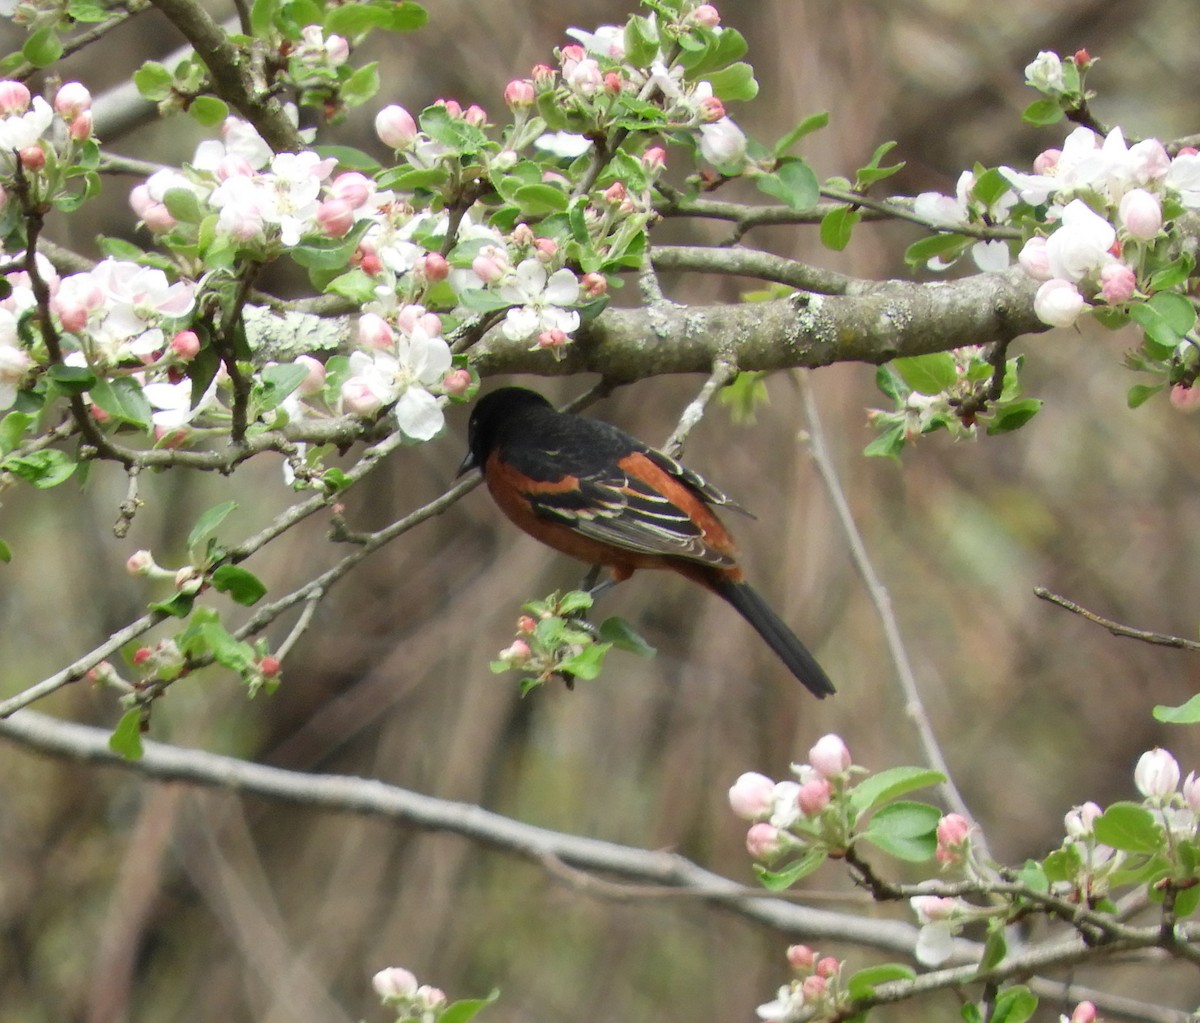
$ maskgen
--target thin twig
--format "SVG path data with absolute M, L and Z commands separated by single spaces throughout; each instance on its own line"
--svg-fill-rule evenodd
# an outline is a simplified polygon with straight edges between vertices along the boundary
M 853 560 L 862 578 L 879 617 L 905 700 L 906 710 L 916 729 L 927 763 L 946 778 L 938 788 L 948 807 L 968 820 L 975 821 L 952 777 L 920 695 L 915 676 L 894 612 L 889 594 L 875 570 L 854 519 L 827 448 L 815 396 L 805 374 L 796 374 L 803 400 L 810 453 L 828 492 Z M 971 842 L 985 861 L 992 861 L 982 830 L 975 827 Z
M 727 360 L 718 360 L 714 366 L 713 371 L 696 397 L 684 410 L 675 429 L 665 443 L 662 450 L 673 457 L 678 457 L 691 431 L 701 420 L 713 396 L 737 375 L 736 364 Z
M 1034 593 L 1038 598 L 1057 605 L 1095 624 L 1102 626 L 1115 636 L 1130 638 L 1152 644 L 1193 651 L 1200 651 L 1200 642 L 1173 635 L 1137 629 L 1103 617 L 1060 595 L 1051 592 L 1043 587 L 1039 586 L 1034 588 Z

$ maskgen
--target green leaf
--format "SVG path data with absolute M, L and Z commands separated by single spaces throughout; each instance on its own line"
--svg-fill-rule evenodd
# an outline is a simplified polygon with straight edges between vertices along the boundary
M 1050 889 L 1050 882 L 1041 864 L 1034 860 L 1029 860 L 1017 871 L 1016 878 L 1019 882 L 1035 892 L 1048 893 Z
M 1127 406 L 1131 409 L 1138 408 L 1150 398 L 1165 389 L 1166 384 L 1147 385 L 1143 384 L 1136 384 L 1131 387 L 1127 394 Z
M 527 216 L 539 217 L 566 211 L 568 204 L 568 196 L 560 189 L 548 184 L 526 184 L 514 189 L 511 198 Z
M 848 795 L 851 812 L 857 816 L 909 792 L 944 782 L 946 777 L 939 772 L 925 768 L 900 766 L 883 770 L 866 778 L 851 790 Z
M 63 44 L 52 26 L 37 30 L 28 37 L 21 51 L 24 58 L 38 68 L 44 68 L 58 60 L 63 55 Z
M 652 646 L 623 618 L 614 616 L 606 619 L 602 622 L 598 630 L 601 639 L 620 649 L 645 657 L 653 657 L 656 653 L 656 649 Z
M 818 846 L 807 850 L 802 857 L 778 871 L 772 871 L 758 864 L 754 864 L 754 870 L 764 888 L 770 891 L 781 891 L 785 890 L 820 867 L 827 857 L 826 851 Z
M 986 431 L 988 435 L 995 435 L 1015 430 L 1026 424 L 1041 408 L 1043 403 L 1040 399 L 1028 398 L 1011 402 L 997 409 L 995 414 L 989 423 Z
M 142 712 L 138 707 L 125 711 L 119 720 L 108 742 L 109 749 L 127 760 L 140 760 L 144 752 L 141 738 Z
M 820 227 L 820 239 L 824 246 L 835 251 L 841 251 L 848 245 L 854 227 L 861 218 L 861 212 L 846 206 L 839 206 L 827 213 L 822 219 Z
M 1164 705 L 1155 706 L 1152 713 L 1154 718 L 1162 723 L 1183 724 L 1194 724 L 1200 722 L 1200 694 L 1197 694 L 1181 705 L 1172 707 Z
M 1153 353 L 1164 358 L 1170 357 L 1182 338 L 1181 334 L 1163 314 L 1160 309 L 1149 303 L 1134 303 L 1129 306 L 1129 317 L 1142 328 L 1147 342 L 1159 349 Z
M 931 260 L 936 259 L 943 264 L 950 264 L 962 255 L 963 251 L 974 242 L 970 238 L 952 233 L 941 233 L 920 239 L 907 247 L 904 258 L 907 264 L 915 269 L 927 267 Z
M 229 514 L 233 512 L 238 506 L 237 501 L 229 500 L 215 506 L 205 511 L 197 520 L 188 536 L 186 547 L 191 550 L 195 548 L 216 530 Z
M 1049 883 L 1054 883 L 1072 881 L 1076 878 L 1082 866 L 1081 855 L 1076 845 L 1072 843 L 1050 853 L 1045 858 L 1042 865 L 1042 869 L 1045 877 Z
M 359 171 L 369 175 L 376 173 L 380 168 L 379 162 L 374 158 L 360 150 L 350 146 L 325 144 L 308 147 L 323 158 L 332 157 L 337 160 L 339 169 Z M 351 9 L 344 7 L 337 10 L 344 10 Z
M 654 22 L 645 17 L 634 16 L 629 18 L 624 30 L 625 63 L 633 67 L 647 67 L 658 56 L 659 44 Z
M 982 957 L 978 965 L 979 972 L 984 973 L 999 965 L 1007 955 L 1007 944 L 1004 931 L 1004 922 L 998 920 L 990 923 Z
M 238 673 L 245 672 L 257 659 L 256 652 L 251 645 L 238 640 L 223 627 L 218 620 L 201 623 L 198 631 L 208 649 L 216 662 Z
M 845 981 L 850 998 L 854 1000 L 871 997 L 878 985 L 896 981 L 909 981 L 915 979 L 916 973 L 906 965 L 897 963 L 886 963 L 858 970 Z
M 374 280 L 362 270 L 356 268 L 335 278 L 326 285 L 324 291 L 328 294 L 335 294 L 350 299 L 360 305 L 364 305 L 375 299 Z
M 1156 853 L 1161 849 L 1163 841 L 1162 829 L 1151 812 L 1139 804 L 1128 802 L 1120 802 L 1109 806 L 1094 824 L 1094 831 L 1097 841 L 1122 851 L 1138 853 Z
M 218 567 L 212 574 L 212 583 L 215 589 L 229 595 L 236 603 L 246 606 L 253 606 L 267 591 L 266 586 L 252 573 L 238 566 L 227 564 Z
M 1184 253 L 1172 262 L 1154 272 L 1151 276 L 1149 281 L 1148 290 L 1152 292 L 1166 291 L 1178 288 L 1186 282 L 1194 268 L 1194 260 L 1190 254 Z
M 323 28 L 325 35 L 335 34 L 351 38 L 364 34 L 375 28 L 390 28 L 391 13 L 385 8 L 366 3 L 353 3 L 335 8 L 327 14 Z
M 428 13 L 420 4 L 409 0 L 400 0 L 391 4 L 391 21 L 389 27 L 391 31 L 398 32 L 414 31 L 425 26 L 428 21 Z
M 60 391 L 65 394 L 80 394 L 88 390 L 96 381 L 96 377 L 90 368 L 86 366 L 76 366 L 60 364 L 53 364 L 48 369 L 47 376 L 57 384 Z
M 714 72 L 706 76 L 716 96 L 723 101 L 748 101 L 754 99 L 758 92 L 758 86 L 751 65 L 739 61 L 719 71 Z
M 887 853 L 907 862 L 923 862 L 933 858 L 937 848 L 936 829 L 942 815 L 938 808 L 925 804 L 913 802 L 898 802 L 884 807 L 872 816 L 862 837 Z
M 11 563 L 12 557 L 12 552 L 11 548 L 6 541 L 0 539 L 0 562 L 6 563 Z
M 151 426 L 152 409 L 139 383 L 133 377 L 118 377 L 111 380 L 100 379 L 89 389 L 89 393 L 96 406 L 118 420 L 147 429 Z
M 190 614 L 195 601 L 195 594 L 190 594 L 179 592 L 168 599 L 162 601 L 152 602 L 148 605 L 149 609 L 157 611 L 172 617 L 185 618 Z
M 485 999 L 460 1000 L 452 1003 L 438 1014 L 438 1023 L 467 1023 L 482 1009 L 496 1001 L 499 996 L 499 990 L 495 989 Z
M 0 422 L 0 454 L 6 454 L 12 451 L 21 441 L 30 425 L 36 421 L 34 416 L 18 411 L 14 411 L 7 414 Z
M 206 127 L 211 127 L 223 122 L 228 115 L 229 111 L 228 104 L 215 96 L 201 95 L 192 100 L 187 109 L 190 116 L 200 124 Z
M 998 200 L 1009 192 L 1011 186 L 998 168 L 992 168 L 978 174 L 971 190 L 972 194 L 976 200 L 985 206 L 990 207 Z
M 1038 1006 L 1038 999 L 1030 990 L 1022 985 L 1015 985 L 1002 990 L 997 997 L 989 1023 L 1024 1023 L 1031 1018 Z
M 10 472 L 39 489 L 47 489 L 65 482 L 75 472 L 77 465 L 66 453 L 55 449 L 46 449 L 25 455 L 9 457 L 0 462 L 0 469 Z
M 720 33 L 699 33 L 695 36 L 682 35 L 678 38 L 681 46 L 692 44 L 689 51 L 680 58 L 685 70 L 685 78 L 689 81 L 704 79 L 712 80 L 712 72 L 728 66 L 747 52 L 748 44 L 740 33 L 729 27 L 724 27 Z
M 808 116 L 798 125 L 779 139 L 774 148 L 774 154 L 777 158 L 783 156 L 795 143 L 808 134 L 825 127 L 829 122 L 829 112 L 820 112 Z
M 158 102 L 166 99 L 171 96 L 174 79 L 170 71 L 162 64 L 155 61 L 146 61 L 133 75 L 133 81 L 139 93 L 143 98 L 152 102 Z
M 781 160 L 775 173 L 759 175 L 754 180 L 759 190 L 780 199 L 794 210 L 799 211 L 810 209 L 818 203 L 820 198 L 820 185 L 816 175 L 808 164 L 801 159 L 788 157 Z
M 1046 126 L 1054 124 L 1061 120 L 1064 114 L 1060 104 L 1056 99 L 1042 98 L 1031 103 L 1022 113 L 1022 118 L 1026 123 L 1038 126 Z
M 607 643 L 593 643 L 574 655 L 558 663 L 558 670 L 569 673 L 574 676 L 587 680 L 595 679 L 600 673 L 605 655 L 613 644 Z
M 196 194 L 188 188 L 170 188 L 165 193 L 163 201 L 172 217 L 179 221 L 186 223 L 197 224 L 204 219 L 205 213 Z
M 339 94 L 343 102 L 349 107 L 359 106 L 374 97 L 380 90 L 380 81 L 378 71 L 378 62 L 373 62 L 355 70 L 340 86 Z M 350 8 L 340 8 L 344 10 Z
M 1161 316 L 1178 335 L 1184 335 L 1194 327 L 1196 322 L 1196 310 L 1190 299 L 1183 295 L 1173 292 L 1161 292 L 1152 296 L 1149 301 L 1149 306 Z
M 868 444 L 863 451 L 864 456 L 871 457 L 885 457 L 898 458 L 905 444 L 905 431 L 902 426 L 896 425 L 883 432 Z
M 273 363 L 264 367 L 260 375 L 266 393 L 262 395 L 262 401 L 270 408 L 275 408 L 297 389 L 307 378 L 309 371 L 305 366 L 294 363 Z
M 421 114 L 419 120 L 421 128 L 434 140 L 442 143 L 459 154 L 471 154 L 479 151 L 487 142 L 487 138 L 483 131 L 460 118 L 452 117 L 445 105 L 435 105 L 426 108 Z
M 953 387 L 958 381 L 957 365 L 951 352 L 938 352 L 920 356 L 897 358 L 890 363 L 912 389 L 923 395 L 936 395 Z

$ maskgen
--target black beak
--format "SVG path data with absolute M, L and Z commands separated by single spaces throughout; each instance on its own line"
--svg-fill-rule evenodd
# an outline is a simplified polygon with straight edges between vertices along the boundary
M 471 470 L 479 467 L 479 464 L 473 452 L 468 452 L 458 469 L 455 478 L 459 478 Z

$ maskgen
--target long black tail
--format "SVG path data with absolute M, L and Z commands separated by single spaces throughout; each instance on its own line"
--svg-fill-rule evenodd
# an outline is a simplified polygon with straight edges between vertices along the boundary
M 835 688 L 817 661 L 790 629 L 755 591 L 747 583 L 735 583 L 722 579 L 713 586 L 717 593 L 730 604 L 759 634 L 800 682 L 819 699 L 835 693 Z

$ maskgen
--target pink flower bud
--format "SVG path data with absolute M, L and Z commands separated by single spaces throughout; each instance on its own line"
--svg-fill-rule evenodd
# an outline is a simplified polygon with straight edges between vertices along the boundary
M 585 59 L 586 52 L 582 46 L 577 44 L 572 44 L 562 47 L 560 53 L 561 61 L 564 65 L 567 61 L 578 62 Z
M 1163 219 L 1161 205 L 1157 197 L 1140 187 L 1129 190 L 1122 198 L 1118 208 L 1118 214 L 1122 224 L 1130 236 L 1139 240 L 1150 240 L 1157 236 L 1162 227 Z
M 1169 399 L 1171 406 L 1182 412 L 1191 413 L 1200 408 L 1200 387 L 1178 383 L 1171 388 Z
M 487 115 L 485 110 L 480 106 L 476 104 L 471 104 L 465 111 L 463 115 L 465 121 L 469 124 L 476 127 L 483 127 L 487 122 Z
M 580 281 L 581 288 L 586 296 L 594 299 L 606 294 L 608 287 L 607 279 L 602 273 L 590 272 L 583 275 Z
M 153 650 L 145 645 L 137 649 L 132 656 L 131 661 L 136 666 L 140 666 L 148 662 L 153 656 Z
M 357 327 L 357 337 L 359 344 L 368 349 L 389 349 L 395 346 L 395 332 L 389 323 L 377 314 L 368 312 L 361 315 Z
M 561 348 L 568 343 L 569 338 L 565 332 L 556 328 L 542 332 L 538 336 L 538 347 L 545 349 L 557 349 Z
M 392 967 L 379 971 L 372 979 L 372 985 L 379 996 L 386 1002 L 412 998 L 416 994 L 418 987 L 416 977 L 408 970 L 398 967 Z
M 851 755 L 843 740 L 835 734 L 827 734 L 817 741 L 808 753 L 809 763 L 824 778 L 833 778 L 846 774 L 852 763 Z
M 507 260 L 498 259 L 496 255 L 487 254 L 485 249 L 472 260 L 472 271 L 484 284 L 495 283 L 504 277 L 508 269 Z
M 165 204 L 156 202 L 151 204 L 142 215 L 142 220 L 147 229 L 157 234 L 170 230 L 176 226 L 177 222 L 168 209 Z
M 191 330 L 181 330 L 175 334 L 170 343 L 170 349 L 179 359 L 186 362 L 194 358 L 199 352 L 201 348 L 201 342 L 197 334 Z
M 531 654 L 531 648 L 528 642 L 522 639 L 516 639 L 510 646 L 500 652 L 498 659 L 515 664 L 522 664 L 527 661 Z
M 558 244 L 554 239 L 542 237 L 539 237 L 534 240 L 533 246 L 539 259 L 546 262 L 553 258 L 558 252 Z
M 427 282 L 436 283 L 446 279 L 449 275 L 450 269 L 449 263 L 440 253 L 430 252 L 417 259 L 416 268 L 424 277 Z
M 353 209 L 358 209 L 370 199 L 374 192 L 373 182 L 363 174 L 356 172 L 344 172 L 332 180 L 329 189 L 331 197 L 339 199 L 346 203 Z
M 23 83 L 12 80 L 0 81 L 0 116 L 18 115 L 24 113 L 29 107 L 31 100 L 31 95 L 29 90 Z
M 623 182 L 617 181 L 608 187 L 603 194 L 605 200 L 617 206 L 627 198 L 628 192 Z
M 447 1000 L 445 994 L 441 989 L 427 985 L 422 985 L 416 992 L 415 999 L 418 1008 L 426 1012 L 434 1012 L 444 1006 Z
M 959 913 L 960 908 L 958 900 L 954 898 L 929 895 L 910 897 L 910 905 L 921 924 L 951 919 Z
M 818 1000 L 825 993 L 827 985 L 827 979 L 819 975 L 813 975 L 805 978 L 801 984 L 801 990 L 806 1002 Z
M 622 90 L 624 82 L 621 76 L 614 71 L 609 71 L 603 75 L 603 88 L 605 92 L 610 95 L 618 95 Z
M 353 208 L 347 203 L 340 199 L 332 198 L 318 205 L 315 215 L 317 222 L 326 236 L 333 238 L 344 237 L 354 225 L 355 219 Z
M 970 822 L 964 817 L 955 813 L 943 815 L 938 824 L 936 831 L 937 842 L 936 859 L 945 864 L 961 862 L 965 853 L 970 831 Z
M 1034 159 L 1032 167 L 1035 174 L 1040 175 L 1049 175 L 1055 170 L 1062 155 L 1061 149 L 1050 148 L 1042 152 Z
M 1133 270 L 1123 263 L 1116 262 L 1105 265 L 1102 269 L 1100 275 L 1102 296 L 1108 304 L 1121 304 L 1132 298 L 1136 290 L 1136 277 Z
M 45 165 L 46 161 L 45 153 L 40 146 L 35 144 L 19 151 L 19 157 L 22 167 L 29 171 L 34 172 L 40 171 Z
M 787 961 L 794 969 L 805 970 L 812 968 L 816 959 L 816 955 L 813 949 L 806 945 L 798 944 L 788 947 L 786 954 Z
M 405 149 L 413 143 L 417 134 L 417 127 L 413 118 L 406 109 L 398 105 L 389 105 L 380 110 L 375 119 L 376 134 L 384 144 L 395 150 Z
M 442 106 L 452 118 L 459 119 L 463 118 L 463 109 L 460 103 L 456 99 L 439 99 L 435 101 L 435 106 Z
M 1102 808 L 1092 800 L 1081 805 L 1073 808 L 1064 816 L 1064 826 L 1067 836 L 1076 839 L 1087 837 L 1093 833 L 1094 820 L 1102 814 Z
M 371 388 L 367 382 L 352 376 L 343 383 L 340 392 L 341 404 L 344 409 L 352 414 L 364 416 L 368 416 L 378 411 L 382 406 L 382 401 L 378 394 Z
M 266 655 L 259 660 L 258 667 L 262 675 L 268 678 L 272 678 L 279 675 L 282 667 L 280 660 L 274 656 Z
M 720 14 L 715 6 L 708 4 L 701 4 L 692 11 L 691 18 L 698 24 L 706 28 L 716 28 L 720 23 Z
M 537 64 L 531 70 L 531 78 L 536 85 L 546 85 L 552 83 L 556 74 L 555 70 L 547 65 L 543 64 Z
M 536 627 L 536 622 L 530 615 L 523 615 L 518 618 L 517 625 L 518 631 L 526 635 L 532 634 Z
M 174 583 L 175 588 L 179 593 L 190 594 L 198 592 L 201 588 L 203 581 L 203 575 L 196 567 L 189 565 L 181 568 L 176 572 Z
M 1157 747 L 1141 756 L 1135 768 L 1134 779 L 1136 788 L 1149 800 L 1164 801 L 1176 792 L 1180 780 L 1180 768 L 1174 757 L 1167 751 Z
M 527 109 L 532 106 L 535 100 L 535 87 L 533 81 L 526 79 L 516 79 L 508 83 L 503 93 L 504 101 L 513 111 Z
M 1018 262 L 1027 275 L 1035 280 L 1044 281 L 1051 279 L 1053 274 L 1050 268 L 1050 263 L 1047 248 L 1047 239 L 1043 236 L 1034 236 L 1026 241 L 1018 256 Z
M 829 979 L 835 977 L 840 971 L 842 963 L 832 956 L 827 956 L 820 959 L 816 964 L 815 971 L 818 976 Z
M 811 779 L 800 785 L 796 798 L 797 805 L 803 814 L 810 817 L 819 813 L 828 806 L 832 795 L 832 786 L 827 778 L 820 777 Z
M 1095 1023 L 1097 1016 L 1097 1010 L 1094 1004 L 1089 1001 L 1081 1001 L 1074 1009 L 1070 1018 L 1070 1023 Z
M 297 389 L 301 396 L 310 397 L 323 392 L 326 378 L 326 370 L 324 364 L 314 357 L 307 355 L 299 355 L 295 359 L 293 364 L 304 367 L 308 373 Z
M 1081 70 L 1086 70 L 1091 64 L 1094 61 L 1089 52 L 1086 48 L 1081 48 L 1073 54 L 1072 59 L 1076 65 Z M 1084 1023 L 1084 1021 L 1074 1021 L 1074 1023 Z
M 442 389 L 447 394 L 457 397 L 465 395 L 472 385 L 471 373 L 467 369 L 460 368 L 448 372 L 442 382 Z
M 760 861 L 767 861 L 777 855 L 782 847 L 782 842 L 780 830 L 765 822 L 760 822 L 752 825 L 747 833 L 746 844 L 747 850 L 754 859 Z
M 734 813 L 740 818 L 753 821 L 768 816 L 771 811 L 775 783 L 769 778 L 757 772 L 747 772 L 738 777 L 728 794 L 730 805 Z
M 77 142 L 84 142 L 93 136 L 93 114 L 89 111 L 84 111 L 72 119 L 68 128 L 68 134 L 71 140 Z
M 642 155 L 641 160 L 644 167 L 647 171 L 655 172 L 660 171 L 665 167 L 666 159 L 666 153 L 664 148 L 660 146 L 655 146 L 647 149 Z
M 383 268 L 382 261 L 375 250 L 369 244 L 360 244 L 351 260 L 353 264 L 358 266 L 365 274 L 374 275 L 380 273 Z
M 1051 326 L 1066 327 L 1073 325 L 1084 310 L 1085 303 L 1077 287 L 1071 281 L 1057 278 L 1046 281 L 1039 287 L 1034 300 L 1034 310 L 1039 319 Z
M 126 564 L 126 569 L 129 574 L 136 577 L 147 576 L 157 567 L 151 552 L 147 550 L 138 550 L 128 557 Z
M 92 103 L 92 97 L 89 90 L 81 83 L 72 81 L 63 84 L 56 93 L 53 106 L 56 112 L 68 120 L 72 120 L 83 112 L 90 110 Z
M 350 53 L 350 48 L 347 40 L 339 35 L 334 34 L 325 39 L 324 47 L 329 63 L 334 66 L 342 64 L 348 60 Z
M 715 96 L 709 96 L 700 101 L 698 112 L 701 120 L 709 123 L 718 121 L 727 115 L 723 104 L 721 100 Z
M 523 222 L 517 224 L 513 229 L 511 233 L 511 237 L 514 244 L 518 246 L 528 246 L 533 244 L 536 237 L 531 227 L 527 224 Z

